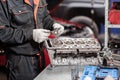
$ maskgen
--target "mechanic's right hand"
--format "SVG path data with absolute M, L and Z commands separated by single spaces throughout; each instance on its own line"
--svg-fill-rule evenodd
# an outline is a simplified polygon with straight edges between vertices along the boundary
M 48 39 L 48 37 L 50 34 L 50 30 L 42 29 L 34 29 L 33 32 L 33 40 L 36 42 L 40 43 Z

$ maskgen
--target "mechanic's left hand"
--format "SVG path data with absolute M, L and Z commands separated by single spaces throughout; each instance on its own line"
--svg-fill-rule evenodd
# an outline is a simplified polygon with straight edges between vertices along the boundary
M 62 25 L 58 23 L 54 23 L 53 26 L 54 31 L 53 29 L 53 31 L 55 35 L 60 36 L 64 31 L 64 26 L 62 26 Z

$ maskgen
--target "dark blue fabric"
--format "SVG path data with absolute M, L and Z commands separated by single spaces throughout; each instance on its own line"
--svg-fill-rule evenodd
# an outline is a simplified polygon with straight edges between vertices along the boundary
M 33 0 L 30 0 L 31 5 L 33 6 Z

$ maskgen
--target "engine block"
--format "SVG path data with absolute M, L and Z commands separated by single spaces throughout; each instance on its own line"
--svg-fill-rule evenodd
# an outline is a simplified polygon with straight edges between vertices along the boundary
M 98 39 L 92 38 L 74 38 L 62 37 L 58 37 L 60 38 L 51 39 L 47 41 L 46 40 L 46 44 L 50 58 L 52 66 L 53 65 L 73 65 L 83 63 L 87 64 L 89 62 L 91 64 L 97 64 L 97 54 L 100 50 L 101 48 L 100 43 L 96 40 Z

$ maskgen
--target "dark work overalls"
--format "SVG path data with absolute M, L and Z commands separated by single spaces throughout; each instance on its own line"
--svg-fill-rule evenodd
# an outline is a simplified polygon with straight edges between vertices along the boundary
M 52 30 L 52 26 L 54 22 L 51 18 L 47 10 L 47 4 L 45 0 L 34 0 L 34 8 L 29 1 L 30 0 L 0 0 L 0 43 L 3 44 L 4 49 L 7 57 L 7 65 L 9 72 L 9 80 L 32 80 L 39 74 L 40 70 L 40 57 L 36 55 L 38 54 L 43 55 L 42 51 L 43 49 L 44 43 L 39 44 L 33 41 L 32 34 L 33 29 L 38 28 L 42 28 Z

